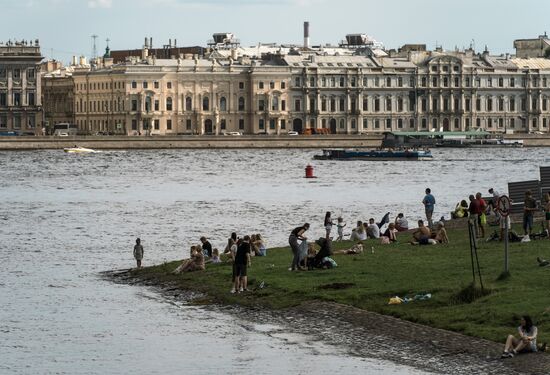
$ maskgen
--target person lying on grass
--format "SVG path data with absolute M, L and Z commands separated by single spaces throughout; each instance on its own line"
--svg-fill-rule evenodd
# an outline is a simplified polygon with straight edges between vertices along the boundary
M 521 323 L 518 329 L 519 338 L 517 338 L 513 335 L 509 335 L 506 341 L 504 350 L 501 358 L 509 358 L 520 353 L 537 352 L 537 347 L 536 343 L 538 331 L 536 326 L 534 326 L 531 317 L 527 315 L 522 316 Z
M 205 270 L 205 260 L 201 245 L 191 246 L 190 255 L 190 259 L 183 260 L 181 265 L 175 269 L 172 273 L 177 274 L 184 272 L 191 272 L 201 270 Z
M 364 250 L 363 245 L 361 241 L 358 241 L 357 243 L 353 245 L 350 249 L 345 249 L 334 251 L 334 254 L 339 254 L 354 255 L 363 253 Z

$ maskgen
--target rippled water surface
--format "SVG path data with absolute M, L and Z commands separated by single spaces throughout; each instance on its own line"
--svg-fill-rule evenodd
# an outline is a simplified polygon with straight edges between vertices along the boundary
M 0 281 L 0 373 L 30 374 L 41 373 L 128 373 L 134 369 L 139 373 L 259 373 L 276 374 L 299 373 L 361 373 L 400 374 L 421 372 L 389 363 L 346 356 L 344 352 L 287 332 L 284 327 L 252 324 L 211 308 L 201 308 L 167 300 L 147 288 L 111 284 L 98 277 L 98 272 L 133 266 L 132 247 L 136 237 L 142 237 L 145 253 L 145 265 L 181 258 L 202 234 L 208 236 L 216 247 L 223 247 L 230 232 L 263 233 L 269 246 L 284 245 L 290 229 L 306 220 L 312 223 L 311 236 L 321 235 L 324 212 L 330 210 L 350 223 L 358 219 L 379 218 L 386 212 L 403 212 L 412 220 L 420 217 L 423 210 L 420 203 L 425 187 L 431 187 L 437 200 L 435 216 L 445 215 L 470 192 L 485 191 L 490 187 L 506 192 L 506 182 L 538 178 L 538 165 L 550 165 L 550 152 L 546 149 L 507 149 L 459 150 L 434 150 L 435 160 L 430 162 L 311 161 L 316 151 L 288 150 L 249 151 L 244 150 L 158 151 L 107 152 L 89 155 L 68 155 L 58 151 L 0 153 L 0 251 L 2 255 L 2 277 Z M 303 179 L 303 167 L 313 162 L 317 180 Z

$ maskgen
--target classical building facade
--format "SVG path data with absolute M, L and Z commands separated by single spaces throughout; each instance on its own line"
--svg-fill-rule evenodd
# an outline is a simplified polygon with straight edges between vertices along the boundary
M 62 123 L 74 124 L 76 122 L 74 110 L 74 83 L 72 78 L 72 74 L 74 70 L 74 65 L 67 67 L 63 67 L 61 63 L 56 61 L 48 61 L 42 65 L 42 99 L 44 115 L 44 125 L 48 134 L 52 134 L 55 124 Z
M 40 62 L 42 58 L 38 41 L 30 42 L 23 41 L 19 42 L 0 43 L 0 131 L 12 131 L 30 134 L 41 134 L 42 120 L 41 87 Z
M 323 49 L 292 48 L 285 51 L 275 48 L 259 56 L 240 56 L 232 51 L 225 53 L 216 50 L 206 57 L 185 55 L 172 59 L 159 59 L 149 56 L 145 47 L 141 57 L 132 57 L 126 62 L 114 65 L 111 59 L 105 58 L 93 68 L 76 66 L 73 73 L 75 121 L 80 130 L 87 133 L 136 134 L 218 134 L 235 131 L 250 134 L 281 134 L 289 131 L 352 134 L 391 131 L 460 131 L 481 129 L 493 132 L 548 132 L 550 127 L 550 60 L 542 58 L 518 58 L 505 55 L 495 56 L 487 52 L 477 53 L 470 49 L 461 51 L 427 51 L 421 46 L 412 45 L 397 51 L 386 52 L 376 48 L 342 47 L 328 52 Z

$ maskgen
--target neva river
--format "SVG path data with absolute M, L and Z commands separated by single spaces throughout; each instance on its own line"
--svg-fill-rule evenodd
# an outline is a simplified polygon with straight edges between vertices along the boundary
M 537 179 L 539 165 L 550 165 L 550 151 L 546 149 L 433 150 L 434 160 L 429 162 L 311 161 L 317 151 L 287 150 L 184 150 L 109 152 L 87 155 L 68 155 L 60 151 L 0 152 L 0 251 L 2 255 L 2 277 L 0 281 L 0 374 L 58 374 L 193 373 L 278 374 L 301 373 L 329 374 L 336 373 L 405 374 L 422 372 L 390 363 L 346 356 L 342 350 L 284 332 L 284 328 L 252 324 L 214 308 L 204 308 L 167 301 L 151 290 L 143 287 L 116 285 L 99 278 L 99 272 L 133 266 L 132 248 L 136 237 L 141 237 L 145 252 L 144 266 L 182 257 L 201 235 L 209 237 L 215 247 L 223 248 L 230 233 L 263 233 L 268 246 L 285 245 L 290 229 L 306 221 L 312 224 L 310 238 L 324 234 L 322 224 L 325 211 L 332 211 L 334 217 L 342 215 L 350 228 L 355 220 L 404 212 L 411 222 L 421 216 L 423 209 L 420 203 L 425 187 L 431 187 L 437 201 L 434 217 L 447 216 L 458 201 L 479 190 L 485 195 L 489 186 L 506 193 L 507 182 Z M 315 166 L 316 180 L 304 180 L 304 168 L 309 162 Z

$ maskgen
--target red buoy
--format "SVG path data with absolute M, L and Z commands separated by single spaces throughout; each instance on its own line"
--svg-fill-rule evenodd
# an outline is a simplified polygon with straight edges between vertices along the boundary
M 310 165 L 308 164 L 305 169 L 305 178 L 315 178 L 314 174 L 313 176 L 314 170 L 314 168 Z

